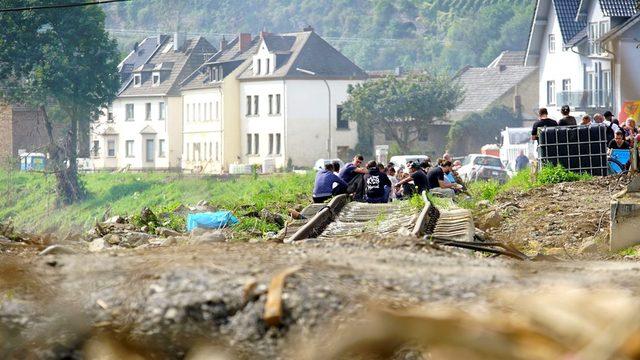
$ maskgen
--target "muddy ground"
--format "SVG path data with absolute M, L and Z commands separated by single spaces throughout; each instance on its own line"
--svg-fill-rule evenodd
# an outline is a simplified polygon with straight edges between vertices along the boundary
M 111 358 L 152 358 L 156 359 L 215 358 L 213 354 L 242 359 L 275 359 L 324 358 L 333 341 L 345 339 L 339 330 L 355 319 L 362 319 L 369 309 L 379 307 L 399 309 L 415 306 L 430 307 L 436 304 L 446 304 L 461 311 L 491 305 L 497 292 L 506 290 L 533 296 L 550 285 L 592 290 L 603 289 L 621 289 L 632 297 L 640 297 L 640 264 L 632 261 L 592 261 L 576 259 L 612 258 L 611 254 L 601 252 L 602 238 L 598 241 L 598 250 L 580 251 L 586 238 L 600 236 L 608 227 L 608 194 L 619 186 L 611 180 L 600 180 L 585 183 L 567 184 L 533 190 L 515 198 L 501 198 L 491 210 L 498 210 L 501 221 L 487 233 L 501 241 L 512 241 L 531 252 L 562 248 L 558 262 L 525 262 L 448 248 L 434 248 L 416 239 L 399 235 L 383 237 L 373 234 L 338 239 L 308 240 L 290 245 L 264 241 L 253 243 L 234 242 L 119 250 L 38 256 L 36 247 L 2 244 L 0 266 L 0 358 L 74 359 L 97 358 L 110 354 Z M 297 269 L 287 278 L 283 297 L 284 315 L 279 325 L 268 327 L 263 318 L 267 287 L 276 274 L 291 268 Z M 401 353 L 396 358 L 418 359 L 412 353 Z M 250 283 L 256 283 L 252 291 L 246 291 Z

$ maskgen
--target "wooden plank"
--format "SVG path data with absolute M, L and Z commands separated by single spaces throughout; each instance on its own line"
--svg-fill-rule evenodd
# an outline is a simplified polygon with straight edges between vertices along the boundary
M 295 267 L 291 267 L 277 274 L 271 281 L 268 290 L 263 317 L 263 319 L 268 326 L 276 326 L 280 324 L 283 314 L 282 297 L 286 278 L 300 269 L 299 265 Z

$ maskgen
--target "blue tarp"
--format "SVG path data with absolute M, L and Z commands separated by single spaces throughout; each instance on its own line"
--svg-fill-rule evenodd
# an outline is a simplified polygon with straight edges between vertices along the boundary
M 610 158 L 614 159 L 618 162 L 623 165 L 623 166 L 629 162 L 630 158 L 630 150 L 624 149 L 614 149 L 611 153 Z M 609 162 L 611 170 L 615 173 L 620 173 L 624 170 L 619 167 L 619 165 L 614 162 Z
M 215 212 L 209 212 L 190 214 L 187 217 L 187 230 L 191 231 L 196 228 L 219 229 L 232 226 L 239 222 L 237 218 L 229 211 L 219 211 Z

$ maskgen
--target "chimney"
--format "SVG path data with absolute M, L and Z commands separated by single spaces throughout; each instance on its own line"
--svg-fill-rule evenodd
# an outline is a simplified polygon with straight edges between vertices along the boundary
M 303 28 L 303 32 L 313 32 L 314 30 L 314 29 L 311 25 L 307 25 L 307 26 Z
M 260 38 L 264 39 L 266 37 L 272 34 L 264 30 L 262 31 L 261 31 L 259 35 L 260 35 Z
M 185 43 L 186 38 L 185 34 L 178 31 L 177 30 L 174 34 L 173 45 L 174 43 L 174 51 L 178 52 L 179 51 L 183 50 L 184 46 L 184 41 Z
M 228 44 L 228 43 L 225 37 L 223 36 L 220 42 L 219 51 L 221 51 L 225 50 Z
M 505 65 L 499 65 L 499 72 L 502 72 L 506 70 L 507 66 Z
M 240 33 L 238 37 L 239 37 L 240 52 L 241 51 L 242 52 L 248 49 L 251 42 L 251 34 L 249 33 Z

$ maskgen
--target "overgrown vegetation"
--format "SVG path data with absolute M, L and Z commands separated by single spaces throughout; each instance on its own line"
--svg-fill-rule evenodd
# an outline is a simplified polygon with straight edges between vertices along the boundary
M 204 199 L 213 207 L 232 211 L 241 221 L 234 229 L 241 231 L 253 230 L 257 232 L 276 231 L 279 226 L 256 215 L 264 208 L 275 214 L 286 215 L 288 209 L 298 204 L 308 204 L 311 200 L 310 196 L 313 183 L 313 174 L 304 175 L 290 174 L 260 176 L 256 179 L 250 176 L 223 178 L 215 177 L 183 177 L 175 174 L 143 173 L 114 174 L 100 173 L 81 175 L 89 194 L 84 201 L 58 209 L 54 206 L 55 180 L 52 176 L 36 173 L 8 172 L 0 171 L 0 222 L 11 219 L 17 228 L 40 231 L 47 230 L 63 233 L 87 229 L 93 226 L 96 220 L 115 215 L 132 216 L 138 214 L 144 207 L 148 207 L 157 215 L 171 212 L 180 205 L 194 205 Z M 169 228 L 183 226 L 184 218 L 169 218 Z
M 579 174 L 571 172 L 559 165 L 555 166 L 547 165 L 540 170 L 534 179 L 529 170 L 524 170 L 519 172 L 505 183 L 501 184 L 496 181 L 479 181 L 468 184 L 468 198 L 460 197 L 459 204 L 463 207 L 473 209 L 477 207 L 478 202 L 483 201 L 493 202 L 501 194 L 511 191 L 526 191 L 536 187 L 565 182 L 582 181 L 591 179 L 593 177 L 588 174 Z

